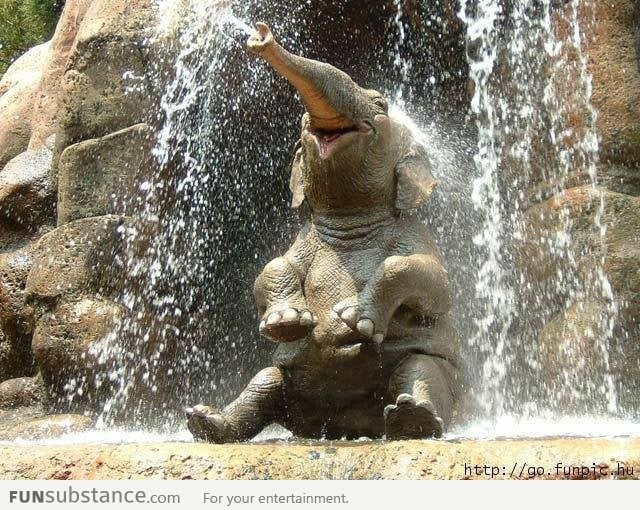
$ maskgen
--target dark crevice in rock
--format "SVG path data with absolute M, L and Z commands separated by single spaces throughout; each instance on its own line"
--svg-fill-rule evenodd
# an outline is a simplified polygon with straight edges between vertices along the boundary
M 607 164 L 600 167 L 598 177 L 599 185 L 606 188 L 611 191 L 635 197 L 640 196 L 640 164 L 630 165 Z

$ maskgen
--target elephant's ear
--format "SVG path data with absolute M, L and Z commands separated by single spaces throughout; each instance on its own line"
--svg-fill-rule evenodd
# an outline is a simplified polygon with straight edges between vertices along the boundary
M 290 189 L 292 193 L 292 200 L 291 205 L 293 208 L 297 208 L 303 203 L 305 198 L 304 193 L 304 180 L 306 171 L 305 166 L 303 150 L 301 145 L 301 141 L 297 142 L 295 152 L 291 168 L 290 185 Z
M 431 172 L 431 164 L 425 147 L 412 139 L 396 167 L 396 196 L 395 205 L 398 210 L 402 210 L 416 209 L 427 200 L 437 185 L 437 182 Z

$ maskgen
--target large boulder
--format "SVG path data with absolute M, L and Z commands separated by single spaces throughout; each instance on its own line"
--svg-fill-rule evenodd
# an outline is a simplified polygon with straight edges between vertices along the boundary
M 562 367 L 566 366 L 567 353 L 571 353 L 576 366 L 586 359 L 585 372 L 596 358 L 603 359 L 598 346 L 608 345 L 609 363 L 615 378 L 622 406 L 627 409 L 640 409 L 640 402 L 637 396 L 640 389 L 640 330 L 636 314 L 640 308 L 640 198 L 588 186 L 583 186 L 570 189 L 529 209 L 525 215 L 528 229 L 516 245 L 516 261 L 522 272 L 533 302 L 546 292 L 543 301 L 551 318 L 540 332 L 538 343 L 548 383 L 561 385 Z M 570 271 L 583 285 L 580 301 L 567 306 L 565 294 L 570 287 Z M 558 249 L 553 240 L 563 235 L 570 243 L 567 249 Z M 602 264 L 606 278 L 604 285 L 599 280 L 597 268 Z M 607 296 L 607 283 L 611 285 L 612 296 Z M 568 262 L 567 255 L 570 251 L 573 262 Z M 556 299 L 549 299 L 554 292 Z
M 27 149 L 31 135 L 31 123 L 34 104 L 36 100 L 42 74 L 42 70 L 50 45 L 46 43 L 31 49 L 12 64 L 0 81 L 0 171 L 5 164 L 13 158 Z
M 540 281 L 553 277 L 566 252 L 556 249 L 552 240 L 557 236 L 565 234 L 570 241 L 570 249 L 577 258 L 578 267 L 583 261 L 584 270 L 589 272 L 595 262 L 604 257 L 604 269 L 618 299 L 631 302 L 640 302 L 640 198 L 586 185 L 572 188 L 528 209 L 525 213 L 524 222 L 527 226 L 524 234 L 514 241 L 518 264 L 533 281 Z
M 109 383 L 106 372 L 114 365 L 110 356 L 119 353 L 116 336 L 112 335 L 123 314 L 122 308 L 110 299 L 121 285 L 122 239 L 126 220 L 118 215 L 82 219 L 68 223 L 43 236 L 33 247 L 33 265 L 26 282 L 27 301 L 33 306 L 36 324 L 32 344 L 33 354 L 46 388 L 47 396 L 57 410 L 89 409 L 99 401 L 98 395 Z
M 33 329 L 33 311 L 26 303 L 25 287 L 27 278 L 32 265 L 32 258 L 30 245 L 10 252 L 0 253 L 0 326 L 24 334 L 30 334 Z
M 571 413 L 577 406 L 594 414 L 603 414 L 611 411 L 614 405 L 621 414 L 631 415 L 637 413 L 640 406 L 640 334 L 637 321 L 639 304 L 626 304 L 617 312 L 611 333 L 609 329 L 610 310 L 605 302 L 581 302 L 572 305 L 551 319 L 541 332 L 537 340 L 542 377 L 538 384 L 544 388 L 546 401 L 554 411 Z
M 81 406 L 80 409 L 87 410 L 87 406 L 100 403 L 95 392 L 100 388 L 104 391 L 109 382 L 108 373 L 113 366 L 111 356 L 118 352 L 117 345 L 111 345 L 117 337 L 111 336 L 123 314 L 121 308 L 110 301 L 82 299 L 74 302 L 60 304 L 40 319 L 34 333 L 32 348 L 49 397 L 59 406 Z
M 559 407 L 555 410 L 570 409 L 568 406 L 576 404 L 576 399 L 584 399 L 583 405 L 593 404 L 592 384 L 600 385 L 599 390 L 606 390 L 602 383 L 600 376 L 607 367 L 603 365 L 603 354 L 599 349 L 606 346 L 607 324 L 606 307 L 603 302 L 576 302 L 549 321 L 541 333 L 538 344 L 540 348 L 540 362 L 545 375 L 543 381 Z M 606 400 L 600 399 L 602 408 L 597 411 L 606 412 Z
M 640 164 L 640 63 L 634 38 L 638 23 L 638 12 L 637 1 L 629 0 L 616 0 L 595 2 L 595 20 L 592 24 L 585 20 L 586 30 L 591 37 L 584 38 L 589 42 L 586 48 L 589 64 L 589 69 L 593 79 L 593 89 L 592 102 L 598 111 L 597 127 L 601 140 L 601 155 L 605 161 L 629 164 Z
M 55 133 L 57 128 L 58 100 L 60 89 L 60 84 L 67 66 L 69 58 L 76 45 L 77 33 L 86 12 L 93 0 L 66 0 L 54 34 L 50 43 L 42 73 L 41 82 L 33 109 L 33 113 L 29 149 L 36 150 L 41 148 L 48 138 Z
M 34 371 L 33 359 L 31 349 L 31 337 L 34 325 L 33 309 L 26 304 L 25 285 L 32 261 L 29 247 L 0 254 L 0 382 L 17 377 L 32 375 Z
M 15 87 L 19 87 L 36 82 L 42 73 L 41 66 L 46 59 L 46 55 L 50 47 L 49 43 L 45 43 L 33 47 L 13 62 L 4 74 L 0 76 L 0 97 L 1 97 Z
M 29 232 L 37 231 L 42 225 L 53 222 L 55 207 L 55 190 L 50 171 L 52 158 L 53 138 L 51 137 L 48 143 L 36 150 L 27 150 L 10 160 L 0 174 L 0 222 L 7 224 L 14 230 L 25 230 Z
M 136 187 L 152 166 L 151 157 L 152 132 L 147 124 L 139 124 L 98 139 L 92 139 L 70 146 L 62 153 L 58 168 L 58 224 L 61 225 L 77 219 L 110 214 L 124 214 L 131 205 L 129 201 L 135 196 Z
M 570 249 L 577 258 L 577 265 L 587 271 L 593 268 L 592 264 L 603 258 L 605 272 L 619 300 L 627 302 L 640 302 L 640 198 L 603 189 L 595 189 L 589 185 L 569 189 L 531 208 L 524 213 L 528 230 L 517 242 L 518 262 L 532 281 L 540 281 L 550 278 L 560 264 L 565 252 L 555 249 L 551 239 L 564 232 L 570 240 Z
M 84 219 L 69 223 L 46 234 L 33 247 L 33 267 L 29 274 L 26 285 L 27 296 L 39 309 L 48 308 L 60 301 L 69 301 L 98 294 L 109 295 L 113 290 L 119 275 L 116 262 L 119 254 L 119 228 L 124 222 L 123 218 L 116 216 L 107 216 Z
M 70 58 L 63 81 L 59 105 L 59 125 L 57 141 L 58 155 L 70 145 L 89 139 L 102 137 L 148 119 L 153 116 L 160 92 L 155 76 L 159 60 L 154 53 L 158 48 L 151 48 L 147 43 L 149 34 L 155 24 L 156 11 L 152 0 L 138 0 L 131 2 L 119 0 L 94 0 L 89 7 L 79 28 L 74 50 Z
M 37 376 L 33 377 L 24 377 L 7 380 L 0 384 L 0 408 L 5 408 L 26 407 L 41 403 L 44 395 L 42 380 Z

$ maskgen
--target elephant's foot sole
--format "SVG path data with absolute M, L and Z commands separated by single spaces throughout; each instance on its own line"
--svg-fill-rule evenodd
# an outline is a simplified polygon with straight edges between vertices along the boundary
M 441 437 L 443 433 L 443 421 L 437 414 L 431 402 L 427 401 L 417 402 L 413 396 L 407 394 L 403 394 L 398 397 L 395 405 L 387 405 L 384 411 L 385 425 L 385 432 L 387 439 L 414 439 L 434 437 L 437 438 Z
M 186 410 L 188 428 L 196 441 L 215 443 L 223 443 L 233 441 L 229 435 L 227 423 L 223 415 L 213 408 L 199 405 Z

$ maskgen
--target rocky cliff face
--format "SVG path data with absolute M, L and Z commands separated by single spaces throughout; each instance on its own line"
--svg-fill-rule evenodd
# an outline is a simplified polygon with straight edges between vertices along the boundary
M 163 59 L 170 49 L 166 34 L 157 32 L 157 12 L 153 1 L 67 0 L 53 40 L 28 52 L 8 70 L 0 85 L 3 126 L 0 141 L 0 274 L 0 381 L 6 381 L 0 388 L 2 405 L 17 405 L 45 398 L 49 410 L 72 408 L 90 412 L 95 389 L 93 380 L 101 365 L 96 358 L 94 345 L 112 330 L 123 312 L 112 299 L 119 276 L 109 269 L 118 250 L 118 229 L 124 224 L 125 203 L 134 192 L 137 178 L 152 170 L 150 147 L 153 123 L 157 123 Z M 74 403 L 67 399 L 69 393 L 84 386 L 85 397 Z M 34 385 L 45 391 L 34 391 Z
M 142 179 L 156 171 L 150 149 L 162 119 L 157 105 L 168 78 L 175 35 L 165 23 L 158 23 L 158 12 L 151 0 L 68 0 L 52 41 L 33 49 L 15 62 L 0 82 L 0 382 L 0 406 L 31 404 L 44 398 L 49 411 L 93 412 L 99 409 L 112 382 L 104 370 L 111 362 L 99 354 L 99 345 L 126 312 L 117 297 L 122 288 L 123 269 L 119 264 L 124 246 L 122 231 L 130 225 L 128 205 Z M 618 305 L 616 374 L 636 383 L 624 397 L 639 409 L 640 379 L 640 199 L 640 62 L 638 8 L 631 0 L 599 3 L 586 50 L 593 79 L 593 103 L 598 112 L 598 131 L 601 138 L 600 180 L 604 191 L 606 232 L 603 245 L 592 229 L 594 210 L 593 190 L 580 179 L 564 193 L 532 204 L 526 212 L 531 230 L 526 246 L 521 247 L 529 277 L 542 280 L 553 267 L 552 254 L 545 252 L 544 235 L 557 229 L 569 210 L 572 220 L 571 236 L 584 265 L 601 253 Z M 580 346 L 599 333 L 593 322 L 603 304 L 586 302 L 565 311 L 561 304 L 538 336 L 550 368 L 562 363 L 562 344 L 568 340 Z M 441 12 L 443 37 L 433 34 L 434 42 L 454 49 L 445 57 L 433 55 L 458 73 L 464 71 L 459 44 L 460 26 L 451 2 Z M 326 50 L 343 63 L 365 62 L 354 71 L 364 76 L 377 65 L 375 32 L 363 32 L 362 58 L 347 55 L 325 30 Z M 442 95 L 461 112 L 467 110 L 466 79 L 451 77 Z M 421 17 L 414 2 L 407 2 L 408 15 L 419 25 Z M 406 48 L 408 58 L 418 57 L 419 48 Z M 427 72 L 418 65 L 411 72 Z

